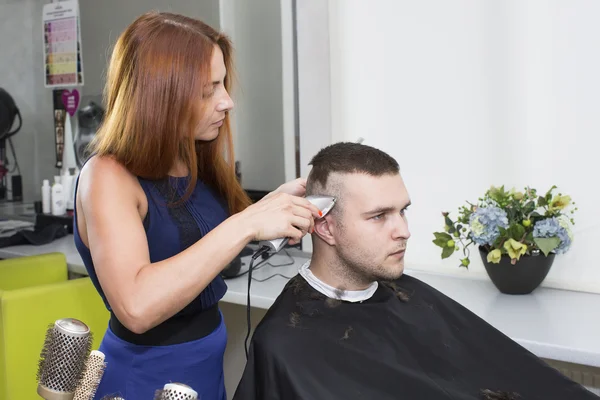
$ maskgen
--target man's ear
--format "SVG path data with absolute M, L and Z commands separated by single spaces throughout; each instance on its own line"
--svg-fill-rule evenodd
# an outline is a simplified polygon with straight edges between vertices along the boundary
M 314 229 L 313 236 L 315 234 L 329 245 L 335 245 L 336 243 L 334 235 L 335 227 L 330 217 L 326 216 L 325 217 L 315 220 L 314 225 Z

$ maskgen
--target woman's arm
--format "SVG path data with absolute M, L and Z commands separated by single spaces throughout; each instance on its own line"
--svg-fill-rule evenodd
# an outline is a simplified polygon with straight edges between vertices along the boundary
M 284 199 L 274 203 L 279 195 L 264 204 L 249 207 L 251 211 L 239 213 L 227 219 L 196 243 L 184 251 L 168 259 L 154 263 L 150 262 L 146 236 L 138 209 L 140 201 L 139 186 L 136 179 L 121 165 L 112 159 L 93 157 L 81 171 L 78 190 L 78 218 L 82 213 L 85 220 L 87 239 L 98 278 L 109 303 L 120 322 L 135 333 L 143 333 L 174 315 L 192 301 L 241 251 L 248 242 L 255 239 L 274 238 L 284 232 L 298 240 L 304 233 L 312 228 L 312 217 L 318 214 L 318 210 L 308 208 L 305 203 L 288 205 L 303 200 L 312 207 L 306 199 Z M 260 224 L 261 219 L 275 219 L 266 226 Z M 291 228 L 292 224 L 302 229 Z M 273 218 L 264 218 L 269 214 Z

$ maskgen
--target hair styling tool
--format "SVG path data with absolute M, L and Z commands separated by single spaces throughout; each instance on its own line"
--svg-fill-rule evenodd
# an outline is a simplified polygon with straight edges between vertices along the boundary
M 197 392 L 190 387 L 186 385 L 179 383 L 169 383 L 164 385 L 163 389 L 157 390 L 155 394 L 154 400 L 197 400 L 198 396 Z
M 71 318 L 57 320 L 54 324 L 48 327 L 44 344 L 40 356 L 37 377 L 38 385 L 37 392 L 44 400 L 71 400 L 78 385 L 82 379 L 87 359 L 90 353 L 93 337 L 89 327 L 81 321 Z
M 249 264 L 248 277 L 247 306 L 247 334 L 245 340 L 245 350 L 246 358 L 247 360 L 249 355 L 248 342 L 251 331 L 251 316 L 250 293 L 252 278 L 252 272 L 254 261 L 263 254 L 268 252 L 273 255 L 280 251 L 288 242 L 290 238 L 281 238 L 272 240 L 259 242 L 259 249 L 253 254 Z M 335 205 L 337 200 L 335 197 L 323 195 L 313 195 L 305 197 L 322 212 L 321 218 L 328 214 Z
M 73 400 L 90 400 L 94 399 L 95 394 L 103 376 L 106 366 L 104 353 L 97 350 L 92 350 L 87 360 L 82 378 L 74 393 Z

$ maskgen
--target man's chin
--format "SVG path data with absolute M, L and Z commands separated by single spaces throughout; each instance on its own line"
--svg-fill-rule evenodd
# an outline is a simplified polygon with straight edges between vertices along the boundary
M 396 262 L 392 264 L 383 265 L 383 267 L 380 271 L 380 273 L 377 280 L 388 281 L 393 281 L 401 278 L 404 272 L 404 261 L 399 261 L 401 262 Z
M 398 279 L 403 275 L 404 271 L 404 260 L 403 257 L 400 261 L 395 261 L 389 268 L 390 274 L 394 276 L 395 278 L 393 279 Z

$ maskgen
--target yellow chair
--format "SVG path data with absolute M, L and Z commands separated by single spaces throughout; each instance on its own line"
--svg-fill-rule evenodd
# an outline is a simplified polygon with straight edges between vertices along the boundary
M 39 358 L 48 326 L 58 319 L 65 318 L 76 318 L 88 325 L 94 337 L 92 349 L 98 349 L 109 319 L 109 314 L 89 277 L 68 280 L 66 257 L 60 252 L 41 255 L 0 260 L 0 400 L 38 400 L 36 376 Z

